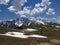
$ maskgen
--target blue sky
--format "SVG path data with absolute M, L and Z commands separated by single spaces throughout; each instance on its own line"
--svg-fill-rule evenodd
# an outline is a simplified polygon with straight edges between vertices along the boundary
M 38 18 L 39 17 L 43 18 L 47 20 L 55 21 L 59 23 L 60 23 L 60 0 L 0 0 L 0 20 L 4 20 L 13 19 L 20 18 L 22 16 L 29 17 L 27 18 L 32 17 Z M 45 3 L 46 3 L 46 4 L 45 5 Z M 42 5 L 41 6 L 41 4 L 42 4 Z M 38 5 L 38 6 L 37 7 L 37 5 Z M 45 7 L 46 7 L 46 8 L 45 9 Z

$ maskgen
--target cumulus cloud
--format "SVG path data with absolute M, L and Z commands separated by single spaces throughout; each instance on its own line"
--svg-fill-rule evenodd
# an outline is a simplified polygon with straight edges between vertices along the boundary
M 55 21 L 59 24 L 60 24 L 60 15 Z
M 31 10 L 26 7 L 24 7 L 24 8 L 21 12 L 21 10 L 17 12 L 16 13 L 16 14 L 25 15 L 23 14 L 35 15 L 35 14 L 44 12 L 50 4 L 50 1 L 48 0 L 43 0 L 45 1 L 41 0 L 43 1 L 40 3 L 35 4 L 35 7 Z M 48 5 L 48 6 L 47 7 L 47 5 Z
M 16 14 L 25 15 L 25 14 L 34 15 L 38 13 L 42 13 L 46 8 L 47 7 L 41 8 L 42 7 L 36 8 L 35 8 L 31 10 L 29 8 L 25 7 L 24 8 L 24 9 L 17 12 L 16 13 Z
M 42 8 L 41 7 L 35 8 L 32 10 L 31 11 L 30 15 L 34 15 L 38 13 L 41 13 L 45 11 L 47 7 L 46 6 Z
M 20 10 L 21 6 L 25 5 L 23 4 L 27 2 L 27 0 L 13 0 L 12 3 L 12 4 L 15 8 L 16 10 Z
M 36 6 L 34 7 L 40 7 L 40 3 L 38 3 L 34 5 Z
M 15 12 L 16 14 L 23 15 L 34 15 L 42 13 L 49 7 L 51 3 L 50 0 L 42 0 L 42 2 L 40 3 L 35 4 L 35 7 L 31 10 L 29 6 L 28 8 L 28 6 L 23 8 L 23 10 L 21 10 L 21 6 L 22 6 L 28 1 L 26 0 L 13 0 L 12 4 L 13 5 L 8 8 L 11 12 Z M 48 9 L 48 13 L 47 11 L 46 14 L 55 14 L 54 10 L 52 9 Z
M 16 11 L 16 10 L 14 6 L 11 6 L 7 8 L 12 12 Z
M 35 4 L 35 8 L 31 11 L 31 15 L 38 14 L 36 13 L 41 13 L 45 11 L 51 3 L 49 0 L 42 0 L 42 2 L 40 3 Z
M 22 15 L 29 14 L 30 13 L 30 9 L 29 11 L 28 7 L 24 7 L 24 9 L 16 12 L 14 13 Z
M 53 17 L 51 18 L 45 18 L 43 19 L 47 21 L 45 22 L 51 22 L 60 24 L 60 17 L 55 18 L 57 17 Z
M 42 0 L 42 1 L 41 5 L 44 6 L 49 6 L 51 4 L 50 0 Z
M 10 0 L 0 0 L 0 4 L 2 4 L 7 5 Z
M 40 19 L 43 20 L 47 22 L 51 22 L 60 24 L 60 15 L 59 17 L 55 18 L 57 17 L 50 18 L 42 17 L 36 17 L 38 18 L 31 17 L 31 21 L 32 20 Z
M 42 0 L 42 2 L 40 3 L 35 4 L 35 6 L 33 10 L 32 9 L 30 15 L 35 15 L 35 14 L 44 12 L 48 7 L 51 3 L 49 0 Z
M 55 13 L 54 9 L 50 8 L 49 7 L 48 12 L 45 13 L 48 15 L 54 15 Z
M 60 24 L 60 16 L 56 18 L 55 17 L 51 18 L 50 17 L 50 22 L 52 22 Z M 48 18 L 48 20 L 49 20 L 49 19 Z
M 20 16 L 26 18 L 26 15 L 22 15 Z
M 12 2 L 12 6 L 8 7 L 8 9 L 12 12 L 17 12 L 15 11 L 20 12 L 24 12 L 19 10 L 22 8 L 20 7 L 23 6 L 26 1 L 27 3 L 27 0 L 13 0 Z
M 30 17 L 30 20 L 35 21 L 37 19 L 34 17 Z
M 37 17 L 37 19 L 43 20 L 47 20 L 46 19 L 45 17 L 39 17 L 41 16 Z

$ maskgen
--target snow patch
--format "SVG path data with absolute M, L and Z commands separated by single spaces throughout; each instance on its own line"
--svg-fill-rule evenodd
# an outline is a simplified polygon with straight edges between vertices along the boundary
M 29 37 L 41 38 L 47 38 L 47 37 L 39 35 L 29 35 Z
M 47 37 L 39 35 L 34 35 L 36 34 L 30 35 L 24 35 L 24 33 L 18 32 L 8 32 L 5 34 L 0 34 L 1 35 L 10 36 L 11 37 L 22 38 L 27 38 L 31 37 L 38 38 L 47 38 Z
M 9 36 L 13 37 L 22 38 L 28 38 L 28 36 L 26 35 L 23 34 L 25 33 L 17 32 L 8 32 L 5 34 L 0 34 L 1 35 Z
M 24 24 L 20 21 L 16 22 L 15 21 L 15 25 L 19 27 L 20 27 Z
M 33 32 L 31 31 L 36 31 L 38 30 L 34 29 L 27 28 L 26 31 Z
M 37 20 L 36 23 L 45 25 L 45 23 L 41 20 Z
M 60 26 L 56 26 L 56 28 L 60 28 Z

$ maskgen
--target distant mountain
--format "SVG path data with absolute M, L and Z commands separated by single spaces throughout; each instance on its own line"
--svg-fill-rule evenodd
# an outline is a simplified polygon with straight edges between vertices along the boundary
M 14 25 L 15 21 L 15 20 L 10 21 L 12 20 L 8 20 L 6 21 L 2 21 L 0 24 L 0 26 L 3 26 L 13 28 L 15 27 L 15 23 Z
M 30 19 L 26 18 L 27 17 L 23 17 L 20 19 L 12 20 L 2 21 L 0 24 L 0 26 L 3 26 L 13 28 L 24 26 L 37 25 L 41 25 L 39 24 L 45 25 L 46 24 L 43 20 L 37 19 L 32 19 L 34 20 Z
M 48 25 L 55 25 L 58 26 L 56 25 L 60 26 L 60 24 L 53 22 L 47 22 Z
M 15 22 L 16 27 L 20 27 L 24 24 L 20 21 L 16 21 L 18 22 Z

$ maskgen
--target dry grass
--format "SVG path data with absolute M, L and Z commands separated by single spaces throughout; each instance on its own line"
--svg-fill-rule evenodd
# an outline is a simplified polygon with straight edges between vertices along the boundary
M 37 27 L 39 26 L 35 27 L 38 31 L 32 32 L 24 32 L 26 35 L 35 34 L 43 35 L 49 37 L 47 39 L 43 39 L 35 38 L 26 38 L 28 39 L 15 38 L 6 36 L 2 36 L 0 35 L 0 41 L 0 45 L 60 45 L 60 29 L 57 28 L 59 30 L 53 30 L 56 29 L 56 27 L 54 27 L 47 25 L 49 26 L 41 26 Z M 16 32 L 14 31 L 18 32 L 21 32 L 22 30 L 21 29 L 17 29 L 5 28 L 1 27 L 3 28 L 0 28 L 0 34 L 2 33 L 2 34 L 8 32 L 14 32 L 12 31 Z M 41 33 L 42 32 L 38 29 L 41 28 L 42 28 L 43 32 Z

